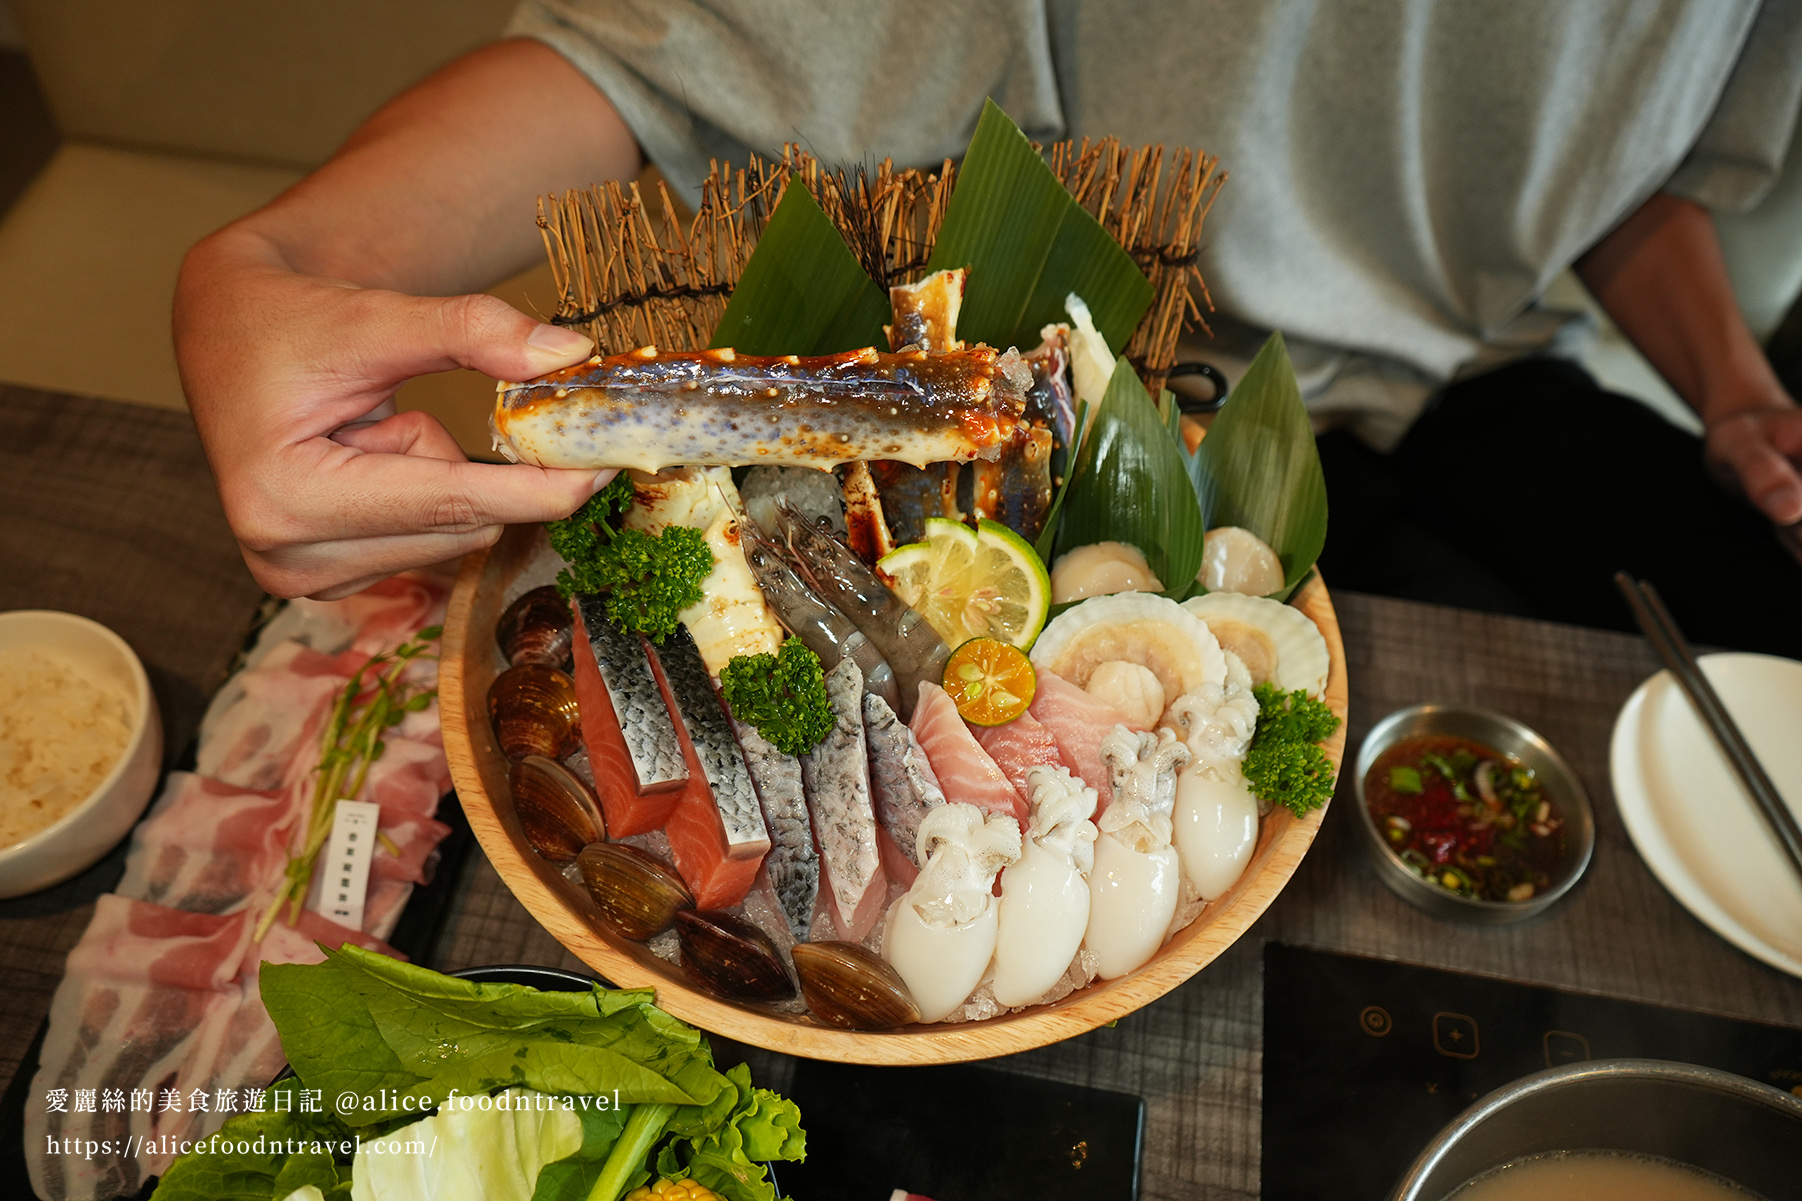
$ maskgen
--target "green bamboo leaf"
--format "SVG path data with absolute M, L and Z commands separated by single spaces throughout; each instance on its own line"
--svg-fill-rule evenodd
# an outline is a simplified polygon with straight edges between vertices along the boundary
M 1072 291 L 1083 298 L 1111 349 L 1118 353 L 1153 301 L 1153 287 L 1122 247 L 1067 191 L 1015 123 L 992 100 L 987 101 L 963 162 L 927 270 L 967 267 L 970 271 L 957 327 L 960 338 L 997 347 L 1037 345 L 1042 325 L 1066 320 L 1065 300 Z
M 1223 405 L 1189 466 L 1209 527 L 1236 526 L 1246 528 L 1267 542 L 1278 554 L 1285 572 L 1284 600 L 1305 579 L 1325 543 L 1328 498 L 1313 431 L 1280 331 L 1271 335 Z
M 806 187 L 797 180 L 789 185 L 765 228 L 716 329 L 711 345 L 755 355 L 820 355 L 873 346 L 888 348 L 883 326 L 892 316 L 888 299 L 867 274 Z
M 1205 528 L 1197 494 L 1190 484 L 1184 455 L 1129 363 L 1120 358 L 1094 419 L 1082 442 L 1066 504 L 1058 544 L 1060 551 L 1101 541 L 1121 541 L 1139 548 L 1172 597 L 1186 595 L 1200 568 Z

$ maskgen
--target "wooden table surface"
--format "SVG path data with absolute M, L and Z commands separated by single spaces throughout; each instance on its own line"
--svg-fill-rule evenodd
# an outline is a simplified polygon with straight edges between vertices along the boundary
M 1588 877 L 1561 906 L 1535 924 L 1498 930 L 1446 924 L 1408 907 L 1379 883 L 1355 840 L 1348 788 L 1342 787 L 1315 847 L 1271 911 L 1229 952 L 1181 988 L 1108 1029 L 998 1062 L 1006 1070 L 1138 1093 L 1147 1103 L 1142 1196 L 1148 1199 L 1254 1197 L 1258 1194 L 1261 1028 L 1261 947 L 1270 939 L 1788 1024 L 1802 1024 L 1802 983 L 1737 952 L 1679 907 L 1646 870 L 1626 837 L 1609 790 L 1607 751 L 1612 722 L 1631 691 L 1658 666 L 1637 637 L 1337 592 L 1351 680 L 1350 758 L 1367 728 L 1396 707 L 1427 700 L 1481 704 L 1521 719 L 1557 745 L 1581 775 L 1597 810 L 1597 847 Z M 188 730 L 247 628 L 260 594 L 237 560 L 186 416 L 10 389 L 0 393 L 0 608 L 57 607 L 88 613 L 118 628 L 149 663 L 174 728 Z M 48 1007 L 67 950 L 80 935 L 95 896 L 117 876 L 117 857 L 46 894 L 0 904 L 0 1085 L 5 1086 Z M 467 867 L 434 967 L 527 962 L 581 968 L 518 906 L 477 848 Z M 780 1090 L 790 1064 L 754 1054 L 760 1082 Z

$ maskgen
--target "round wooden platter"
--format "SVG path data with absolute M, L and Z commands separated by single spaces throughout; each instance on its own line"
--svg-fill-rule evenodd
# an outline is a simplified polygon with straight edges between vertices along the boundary
M 1166 943 L 1146 965 L 1120 979 L 1093 983 L 1058 1002 L 978 1022 L 922 1025 L 881 1032 L 851 1032 L 823 1024 L 810 1017 L 724 1002 L 691 987 L 674 965 L 604 930 L 588 894 L 529 848 L 514 814 L 507 783 L 507 762 L 496 745 L 485 711 L 486 691 L 504 664 L 492 634 L 504 606 L 527 587 L 549 582 L 553 559 L 539 527 L 510 527 L 494 547 L 467 557 L 449 603 L 442 647 L 440 695 L 444 740 L 451 771 L 469 822 L 488 857 L 519 901 L 560 942 L 606 979 L 621 987 L 653 987 L 660 1007 L 704 1029 L 755 1046 L 816 1059 L 875 1064 L 947 1063 L 1013 1054 L 1079 1035 L 1132 1012 L 1176 987 L 1220 955 L 1264 912 L 1296 870 L 1324 819 L 1324 807 L 1299 820 L 1280 807 L 1264 819 L 1252 861 L 1232 890 Z M 1332 664 L 1325 699 L 1342 723 L 1326 748 L 1337 771 L 1343 760 L 1348 692 L 1343 645 L 1331 599 L 1316 573 L 1294 602 L 1322 630 Z

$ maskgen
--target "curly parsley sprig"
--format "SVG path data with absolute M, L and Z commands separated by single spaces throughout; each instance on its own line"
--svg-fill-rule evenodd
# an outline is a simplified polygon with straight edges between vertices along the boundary
M 817 655 L 793 636 L 783 642 L 777 653 L 733 657 L 720 674 L 721 693 L 737 720 L 755 726 L 763 737 L 785 753 L 796 756 L 811 749 L 834 727 L 835 719 L 825 687 L 822 664 Z
M 660 643 L 680 623 L 680 612 L 703 599 L 702 584 L 717 562 L 700 529 L 673 525 L 656 534 L 614 527 L 611 523 L 633 504 L 632 481 L 622 473 L 567 519 L 545 523 L 551 544 L 568 565 L 557 574 L 556 585 L 561 595 L 605 592 L 607 618 L 623 628 L 645 634 Z
M 1340 720 L 1324 703 L 1309 698 L 1303 689 L 1285 693 L 1271 684 L 1260 684 L 1253 690 L 1261 708 L 1254 737 L 1243 763 L 1243 774 L 1257 797 L 1286 807 L 1299 818 L 1327 803 L 1333 792 L 1335 772 L 1331 761 L 1320 744 L 1336 730 Z

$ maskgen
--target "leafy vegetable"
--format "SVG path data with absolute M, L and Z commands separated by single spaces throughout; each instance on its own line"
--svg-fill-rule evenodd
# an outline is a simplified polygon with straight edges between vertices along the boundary
M 776 655 L 764 654 L 734 657 L 720 673 L 720 691 L 735 718 L 756 727 L 761 735 L 786 754 L 798 755 L 814 747 L 832 728 L 835 720 L 826 690 L 821 660 L 797 638 L 791 637 L 784 641 Z
M 1188 593 L 1202 562 L 1204 527 L 1196 492 L 1190 484 L 1183 453 L 1127 360 L 1121 358 L 1088 432 L 1082 439 L 1064 502 L 1057 544 L 1060 550 L 1112 539 L 1138 547 L 1171 596 L 1179 599 Z
M 1251 531 L 1274 548 L 1284 568 L 1285 582 L 1279 598 L 1287 598 L 1308 574 L 1324 545 L 1327 523 L 1327 495 L 1311 424 L 1280 333 L 1272 333 L 1227 399 L 1188 466 L 1209 528 L 1238 525 Z
M 436 689 L 408 682 L 404 677 L 414 660 L 435 658 L 430 652 L 443 627 L 430 625 L 393 651 L 377 654 L 361 665 L 337 695 L 321 738 L 321 750 L 305 835 L 299 852 L 290 857 L 276 893 L 256 928 L 255 937 L 261 939 L 274 924 L 284 904 L 290 905 L 289 923 L 297 922 L 311 883 L 318 856 L 329 838 L 335 818 L 337 800 L 358 798 L 366 782 L 370 767 L 383 751 L 385 733 L 411 713 L 424 710 L 436 695 Z
M 882 325 L 891 318 L 889 301 L 852 254 L 843 237 L 799 179 L 791 181 L 764 230 L 716 328 L 711 345 L 759 355 L 816 355 L 887 344 Z
M 969 267 L 967 287 L 958 321 L 959 337 L 1001 348 L 1036 346 L 1042 325 L 1066 320 L 1063 302 L 1073 291 L 1087 302 L 1099 330 L 1116 353 L 1122 348 L 1153 300 L 1153 287 L 1119 243 L 1071 195 L 1015 123 L 990 99 L 985 105 L 964 159 L 927 270 Z
M 556 584 L 562 595 L 605 592 L 607 618 L 623 628 L 643 633 L 659 643 L 680 624 L 680 612 L 703 599 L 702 584 L 717 562 L 700 529 L 672 524 L 657 534 L 611 527 L 609 518 L 631 507 L 632 483 L 623 473 L 568 519 L 546 524 L 552 545 L 569 565 L 558 573 Z
M 354 1149 L 356 1133 L 329 1113 L 301 1111 L 297 1102 L 302 1082 L 289 1077 L 273 1084 L 264 1096 L 264 1111 L 230 1117 L 212 1141 L 202 1142 L 163 1173 L 151 1201 L 267 1201 L 286 1197 L 295 1190 L 311 1183 L 328 1201 L 350 1201 L 350 1169 L 335 1162 L 338 1154 Z
M 771 1192 L 763 1162 L 770 1160 L 799 1160 L 805 1158 L 805 1134 L 800 1127 L 798 1107 L 771 1091 L 752 1087 L 749 1068 L 741 1063 L 726 1072 L 738 1092 L 738 1101 L 727 1121 L 704 1136 L 670 1143 L 658 1156 L 657 1175 L 671 1179 L 693 1178 L 728 1201 L 755 1201 Z
M 1285 693 L 1270 684 L 1261 684 L 1253 689 L 1261 707 L 1254 737 L 1243 764 L 1243 772 L 1256 797 L 1284 806 L 1299 818 L 1326 804 L 1332 795 L 1335 774 L 1331 760 L 1319 745 L 1339 726 L 1339 719 L 1324 703 L 1309 698 L 1303 689 Z

